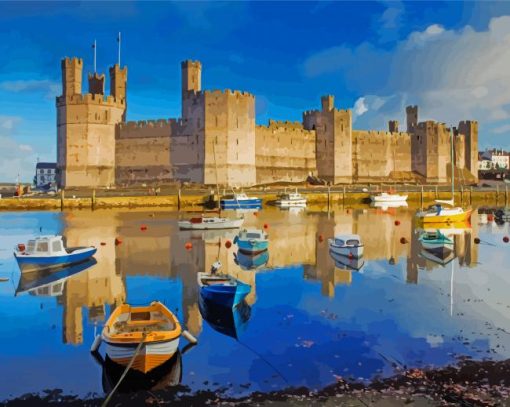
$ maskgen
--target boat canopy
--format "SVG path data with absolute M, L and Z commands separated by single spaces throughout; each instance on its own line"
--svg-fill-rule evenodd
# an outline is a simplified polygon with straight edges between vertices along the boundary
M 450 200 L 436 200 L 434 201 L 438 204 L 445 204 L 450 206 L 454 206 L 454 200 L 452 199 Z

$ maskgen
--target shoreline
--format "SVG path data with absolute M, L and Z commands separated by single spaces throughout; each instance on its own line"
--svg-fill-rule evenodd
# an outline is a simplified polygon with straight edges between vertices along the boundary
M 375 379 L 368 384 L 348 380 L 337 375 L 335 383 L 318 390 L 312 390 L 305 387 L 297 387 L 271 392 L 254 392 L 249 395 L 237 398 L 224 395 L 221 390 L 202 390 L 192 393 L 187 386 L 179 385 L 163 390 L 141 391 L 134 393 L 115 394 L 112 400 L 113 405 L 156 405 L 167 404 L 179 406 L 227 405 L 231 406 L 270 405 L 283 405 L 306 406 L 315 405 L 335 406 L 340 404 L 382 406 L 392 405 L 401 406 L 416 402 L 423 406 L 452 405 L 479 406 L 495 406 L 504 404 L 510 400 L 510 359 L 502 361 L 491 361 L 487 360 L 475 361 L 464 357 L 458 364 L 434 369 L 412 369 L 404 370 L 393 376 L 383 379 Z M 36 394 L 28 394 L 0 402 L 3 406 L 60 405 L 100 406 L 105 396 L 99 397 L 95 394 L 90 398 L 81 398 L 77 396 L 63 394 L 60 389 L 40 391 L 46 395 Z
M 49 197 L 1 197 L 0 202 L 0 211 L 11 211 L 85 209 L 138 208 L 153 208 L 158 207 L 184 211 L 189 210 L 199 211 L 207 201 L 211 202 L 211 198 L 218 199 L 217 195 L 210 195 L 206 192 L 179 193 L 156 195 L 131 195 L 127 192 L 117 191 L 120 193 L 109 196 L 98 196 L 94 193 L 69 198 L 70 193 Z M 376 192 L 363 192 L 343 190 L 324 190 L 300 189 L 299 192 L 305 196 L 309 204 L 315 204 L 327 206 L 340 205 L 344 206 L 370 204 L 370 195 Z M 460 206 L 473 205 L 484 205 L 505 206 L 509 204 L 510 196 L 507 187 L 503 191 L 491 189 L 469 189 L 455 190 L 455 200 Z M 451 192 L 443 188 L 435 190 L 408 190 L 400 189 L 396 192 L 409 195 L 407 201 L 410 205 L 425 206 L 433 203 L 437 199 L 447 200 L 451 198 Z M 250 191 L 250 193 L 261 198 L 264 206 L 268 204 L 276 199 L 279 191 Z

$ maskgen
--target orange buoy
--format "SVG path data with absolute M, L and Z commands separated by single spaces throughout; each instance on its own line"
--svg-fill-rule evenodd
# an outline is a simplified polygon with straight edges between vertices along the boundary
M 353 259 L 353 257 L 354 257 L 352 253 L 349 253 L 348 256 L 349 259 Z
M 232 246 L 232 242 L 229 240 L 228 239 L 225 243 L 225 247 L 228 249 Z
M 258 212 L 254 212 L 253 214 L 254 216 L 258 216 Z
M 193 246 L 191 242 L 186 242 L 185 245 L 185 249 L 189 251 L 190 250 L 191 250 Z
M 147 226 L 146 225 L 142 225 L 140 228 L 141 231 L 146 231 L 147 230 Z
M 268 229 L 269 228 L 269 224 L 266 223 L 263 225 L 264 229 Z
M 475 244 L 479 244 L 480 243 L 480 239 L 477 237 L 478 238 L 474 238 L 474 242 Z
M 403 236 L 400 240 L 401 245 L 402 244 L 404 244 L 408 243 L 407 239 L 404 237 Z
M 324 238 L 322 234 L 319 234 L 318 238 L 319 242 L 323 242 Z
M 101 246 L 105 246 L 106 244 L 106 242 L 101 242 L 101 244 L 100 242 Z
M 115 238 L 115 245 L 120 245 L 122 242 L 123 241 L 119 238 Z
M 487 220 L 489 221 L 493 221 L 494 219 L 494 215 L 492 214 L 488 214 L 487 216 Z
M 503 242 L 508 243 L 510 240 L 508 236 L 504 236 L 503 238 Z
M 401 225 L 400 224 L 400 221 L 399 220 L 395 220 L 394 224 L 397 226 Z

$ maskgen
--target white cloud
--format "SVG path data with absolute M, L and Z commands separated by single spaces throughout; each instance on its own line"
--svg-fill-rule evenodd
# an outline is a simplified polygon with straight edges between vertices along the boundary
M 362 97 L 355 102 L 353 109 L 353 112 L 354 116 L 360 116 L 364 114 L 364 113 L 368 111 L 368 109 L 364 102 L 366 98 Z
M 18 131 L 18 126 L 23 122 L 20 116 L 0 116 L 0 146 L 3 146 L 0 149 L 0 182 L 15 182 L 19 173 L 22 181 L 31 181 L 35 172 L 35 164 L 37 160 L 37 155 L 32 146 L 18 142 L 16 138 Z
M 505 143 L 510 147 L 510 141 L 496 136 L 493 127 L 509 124 L 510 114 L 510 15 L 491 19 L 487 30 L 477 32 L 469 26 L 456 30 L 450 30 L 438 24 L 432 24 L 422 31 L 412 33 L 390 50 L 365 42 L 354 48 L 341 45 L 322 50 L 308 58 L 303 65 L 304 74 L 309 77 L 326 76 L 331 78 L 333 87 L 339 76 L 343 77 L 350 88 L 364 98 L 369 111 L 358 118 L 357 127 L 368 125 L 370 108 L 366 101 L 367 95 L 377 96 L 385 100 L 392 100 L 392 107 L 400 109 L 392 111 L 387 105 L 377 128 L 384 128 L 388 119 L 404 119 L 403 107 L 405 103 L 420 105 L 420 119 L 433 119 L 454 124 L 463 119 L 474 119 L 480 122 L 480 144 Z
M 41 92 L 45 93 L 47 98 L 52 98 L 59 95 L 61 92 L 61 84 L 57 82 L 49 80 L 14 80 L 10 81 L 6 81 L 0 82 L 0 89 L 5 91 L 17 93 L 22 92 Z
M 506 124 L 506 125 L 501 126 L 494 129 L 493 132 L 497 134 L 499 134 L 510 133 L 510 124 Z

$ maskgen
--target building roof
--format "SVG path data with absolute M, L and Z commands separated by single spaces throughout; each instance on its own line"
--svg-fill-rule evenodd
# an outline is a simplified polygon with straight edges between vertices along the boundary
M 56 163 L 40 162 L 38 162 L 36 166 L 36 169 L 56 169 L 57 165 Z

